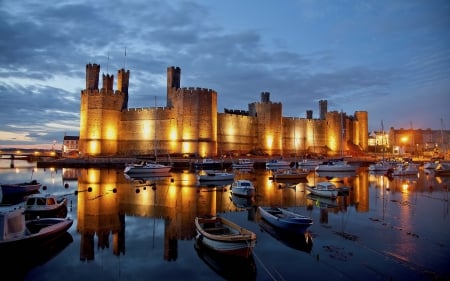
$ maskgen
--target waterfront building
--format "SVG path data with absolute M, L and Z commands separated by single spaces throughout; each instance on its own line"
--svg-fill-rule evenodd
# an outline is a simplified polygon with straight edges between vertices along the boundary
M 368 149 L 368 113 L 364 111 L 357 111 L 352 115 L 336 111 L 327 112 L 327 100 L 319 101 L 319 118 L 314 119 L 311 109 L 306 112 L 306 118 L 282 116 L 282 103 L 270 101 L 270 92 L 261 92 L 261 101 L 248 104 L 248 110 L 225 109 L 223 113 L 217 112 L 217 101 L 218 95 L 215 90 L 196 87 L 181 87 L 181 68 L 172 66 L 167 68 L 167 101 L 164 107 L 150 107 L 128 108 L 130 71 L 118 70 L 117 89 L 113 89 L 114 75 L 102 74 L 103 84 L 99 89 L 100 64 L 86 64 L 86 87 L 81 93 L 79 150 L 81 156 L 88 155 L 96 156 L 127 155 L 168 155 L 206 157 L 213 157 L 231 154 L 263 154 L 269 156 L 286 156 L 312 154 L 334 155 L 362 153 Z

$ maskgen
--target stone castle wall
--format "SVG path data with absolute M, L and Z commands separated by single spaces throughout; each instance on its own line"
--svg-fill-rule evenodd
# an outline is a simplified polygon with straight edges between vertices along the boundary
M 336 154 L 340 152 L 341 142 L 341 112 L 326 112 L 326 100 L 320 103 L 320 115 L 326 118 L 313 119 L 311 110 L 308 118 L 282 117 L 282 103 L 270 102 L 270 94 L 266 92 L 261 93 L 261 101 L 249 104 L 249 111 L 237 111 L 227 110 L 223 113 L 217 113 L 217 92 L 211 89 L 201 88 L 180 88 L 181 72 L 179 68 L 171 67 L 167 68 L 167 107 L 157 107 L 128 108 L 129 71 L 119 70 L 117 91 L 113 89 L 114 75 L 103 75 L 103 87 L 99 90 L 98 79 L 101 66 L 89 64 L 86 67 L 86 89 L 81 92 L 80 119 L 80 137 L 79 146 L 81 154 L 90 155 L 142 155 L 193 154 L 202 157 L 215 157 L 229 152 L 246 153 L 256 150 L 272 155 L 283 155 L 307 153 L 327 153 Z M 352 149 L 347 143 L 366 149 L 368 145 L 367 112 L 359 111 L 353 116 L 343 115 L 344 133 L 343 150 Z

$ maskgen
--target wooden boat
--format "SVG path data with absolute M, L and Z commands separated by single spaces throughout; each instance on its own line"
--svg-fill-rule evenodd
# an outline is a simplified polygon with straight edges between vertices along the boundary
M 251 197 L 246 197 L 238 196 L 232 193 L 231 198 L 230 198 L 234 206 L 238 207 L 236 208 L 247 209 L 252 208 L 253 202 L 253 198 Z
M 309 217 L 304 216 L 290 211 L 286 209 L 277 207 L 267 207 L 259 206 L 258 209 L 262 219 L 266 220 L 267 222 L 276 227 L 288 230 L 299 233 L 304 233 L 308 227 L 309 227 L 313 224 L 313 220 Z
M 33 180 L 29 182 L 16 183 L 6 184 L 1 184 L 2 192 L 2 193 L 4 197 L 11 196 L 21 196 L 36 193 L 38 192 L 42 185 L 35 180 Z
M 38 247 L 56 238 L 65 233 L 73 224 L 73 220 L 68 218 L 45 218 L 26 221 L 23 208 L 11 208 L 0 212 L 0 253 L 13 253 L 21 249 L 31 249 L 35 247 Z
M 140 161 L 139 162 L 131 164 L 126 164 L 124 171 L 125 174 L 132 175 L 139 174 L 158 173 L 168 173 L 172 168 L 172 166 L 158 163 L 154 162 Z
M 209 218 L 195 217 L 195 224 L 197 235 L 197 239 L 201 240 L 205 246 L 209 247 L 209 248 L 224 254 L 248 257 L 251 255 L 256 243 L 256 234 L 249 230 L 245 229 L 231 221 L 222 217 L 211 217 Z
M 256 280 L 256 264 L 253 255 L 251 255 L 248 257 L 243 257 L 231 255 L 224 254 L 220 252 L 213 250 L 205 245 L 201 239 L 195 239 L 195 244 L 194 246 L 198 256 L 206 265 L 225 280 L 245 280 L 247 281 Z
M 58 197 L 54 195 L 48 194 L 33 194 L 28 197 L 25 204 L 25 209 L 24 213 L 25 215 L 25 219 L 28 220 L 39 218 L 66 218 L 68 210 L 67 207 L 67 201 L 68 201 L 66 197 Z
M 231 190 L 232 194 L 240 196 L 253 196 L 255 193 L 255 188 L 253 184 L 250 180 L 240 179 L 234 181 L 231 186 Z
M 232 163 L 232 168 L 237 169 L 250 169 L 254 167 L 254 161 L 250 159 L 244 158 L 240 158 L 242 159 L 238 159 L 238 161 Z
M 311 194 L 323 197 L 334 199 L 338 196 L 338 190 L 336 187 L 336 185 L 330 182 L 320 182 L 313 186 L 306 185 L 305 189 L 311 193 Z
M 279 228 L 271 224 L 264 220 L 259 220 L 258 224 L 261 228 L 261 230 L 270 234 L 274 238 L 279 241 L 283 244 L 290 248 L 308 253 L 312 252 L 313 243 L 313 239 L 310 233 L 307 231 L 303 233 L 299 233 L 287 230 L 288 229 Z
M 312 204 L 311 205 L 314 206 L 318 207 L 321 209 L 334 209 L 338 207 L 337 202 L 337 200 L 329 198 L 318 196 L 311 194 L 307 194 L 306 197 L 308 200 L 312 201 Z M 310 204 L 308 202 L 308 205 L 310 205 Z
M 303 179 L 307 177 L 309 173 L 309 171 L 305 171 L 296 169 L 288 169 L 284 170 L 278 170 L 273 173 L 273 178 L 276 180 L 290 180 Z
M 280 159 L 273 159 L 266 162 L 266 168 L 269 169 L 287 168 L 289 168 L 291 164 L 291 162 Z
M 226 181 L 233 180 L 235 175 L 234 173 L 226 172 L 205 171 L 204 171 L 198 173 L 197 178 L 200 181 Z

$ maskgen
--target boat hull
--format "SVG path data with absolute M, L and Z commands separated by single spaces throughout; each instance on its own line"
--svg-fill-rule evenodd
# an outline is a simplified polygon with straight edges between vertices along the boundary
M 195 217 L 195 224 L 197 235 L 196 239 L 200 240 L 204 245 L 213 250 L 224 254 L 244 257 L 248 257 L 251 255 L 256 243 L 256 234 L 235 224 L 227 219 L 217 217 L 211 218 L 203 218 Z
M 15 196 L 26 195 L 36 193 L 38 192 L 42 185 L 38 183 L 36 184 L 27 184 L 23 183 L 25 184 L 3 184 L 1 185 L 2 191 L 3 196 Z
M 329 198 L 333 199 L 337 198 L 338 194 L 339 191 L 335 188 L 323 188 L 319 186 L 307 186 L 304 188 L 312 194 L 317 196 Z
M 285 209 L 279 208 L 263 207 L 259 206 L 258 209 L 260 214 L 262 218 L 272 225 L 279 228 L 298 233 L 304 233 L 313 223 L 312 219 L 289 211 Z

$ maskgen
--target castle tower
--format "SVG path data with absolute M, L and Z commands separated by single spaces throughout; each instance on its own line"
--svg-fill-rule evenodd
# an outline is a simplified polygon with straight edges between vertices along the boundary
M 117 85 L 118 91 L 119 91 L 125 94 L 124 102 L 122 106 L 122 110 L 127 109 L 128 107 L 128 93 L 129 83 L 130 71 L 125 71 L 124 69 L 120 69 L 118 72 L 118 78 Z
M 98 89 L 99 79 L 100 65 L 96 64 L 90 64 L 90 63 L 86 65 L 86 89 L 91 90 Z
M 321 100 L 319 101 L 319 105 L 320 119 L 322 120 L 326 119 L 327 109 L 327 100 Z
M 174 94 L 176 90 L 180 88 L 181 76 L 181 68 L 172 66 L 167 68 L 167 106 L 169 107 L 173 107 L 174 105 Z
M 313 111 L 311 110 L 307 110 L 306 113 L 306 119 L 313 119 Z
M 113 86 L 114 76 L 107 74 L 102 76 L 103 80 L 102 90 L 98 90 L 98 74 L 100 70 L 100 65 L 87 65 L 86 70 L 86 84 L 88 88 L 81 92 L 80 119 L 80 130 L 79 149 L 81 153 L 89 155 L 112 155 L 117 153 L 117 142 L 119 134 L 118 130 L 121 113 L 126 95 L 119 91 L 114 92 Z

